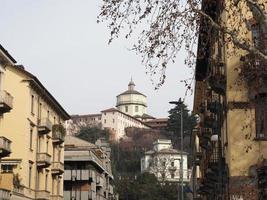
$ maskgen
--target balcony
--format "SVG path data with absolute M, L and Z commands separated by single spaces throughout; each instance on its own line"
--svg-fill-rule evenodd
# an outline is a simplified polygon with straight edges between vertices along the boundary
M 208 102 L 207 107 L 208 110 L 213 113 L 218 113 L 222 108 L 222 104 L 220 102 L 216 101 L 212 102 Z
M 87 169 L 83 169 L 85 170 L 65 170 L 64 173 L 64 180 L 69 180 L 70 182 L 70 180 L 74 181 L 78 180 L 94 182 L 95 180 L 95 172 L 93 170 Z
M 3 157 L 4 157 L 8 156 L 11 152 L 11 141 L 6 138 L 1 136 L 0 139 L 0 158 Z
M 97 176 L 96 179 L 96 187 L 101 187 L 101 189 L 104 185 L 104 180 L 101 176 Z
M 36 193 L 36 200 L 50 200 L 50 192 L 43 190 L 37 190 Z
M 10 200 L 11 198 L 11 192 L 7 190 L 1 189 L 0 190 L 0 199 L 3 200 Z
M 87 199 L 91 200 L 96 199 L 95 195 L 96 194 L 91 191 L 64 191 L 64 199 L 69 199 L 67 200 L 74 199 Z
M 212 75 L 209 79 L 209 84 L 212 90 L 219 94 L 224 95 L 225 95 L 226 89 L 226 79 L 225 75 L 221 74 L 216 74 Z
M 8 92 L 4 91 L 0 91 L 0 113 L 2 114 L 10 111 L 13 107 L 13 98 Z
M 64 164 L 61 162 L 52 162 L 52 164 L 51 171 L 52 175 L 59 175 L 64 173 Z
M 54 143 L 58 144 L 62 144 L 64 142 L 64 138 L 66 133 L 66 131 L 63 125 L 59 124 L 56 124 L 52 126 L 52 139 Z
M 111 185 L 109 185 L 109 194 L 113 194 L 114 193 L 113 186 Z
M 39 122 L 38 129 L 38 133 L 41 134 L 45 134 L 49 133 L 52 129 L 52 125 L 51 121 L 47 118 L 43 118 L 45 119 L 41 119 Z
M 62 195 L 51 195 L 51 200 L 63 200 L 64 199 Z
M 51 165 L 51 155 L 50 155 L 47 153 L 38 153 L 37 156 L 37 166 L 40 167 L 46 168 L 47 167 Z

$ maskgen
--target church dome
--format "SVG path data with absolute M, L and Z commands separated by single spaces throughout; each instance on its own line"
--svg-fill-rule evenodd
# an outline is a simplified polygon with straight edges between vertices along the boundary
M 142 116 L 146 111 L 147 104 L 146 103 L 146 95 L 143 94 L 136 90 L 135 89 L 135 84 L 131 77 L 131 79 L 128 85 L 128 90 L 118 95 L 117 96 L 117 102 L 116 107 L 121 111 L 131 115 L 131 116 L 140 115 Z

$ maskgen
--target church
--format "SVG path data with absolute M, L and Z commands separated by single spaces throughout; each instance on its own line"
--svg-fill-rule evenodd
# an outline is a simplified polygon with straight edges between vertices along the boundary
M 125 136 L 125 129 L 129 127 L 143 128 L 148 129 L 152 128 L 161 129 L 165 128 L 167 124 L 167 119 L 163 118 L 157 119 L 147 114 L 147 97 L 143 94 L 135 89 L 135 84 L 132 79 L 131 79 L 128 85 L 128 89 L 121 94 L 117 95 L 116 108 L 112 107 L 101 111 L 101 112 L 96 114 L 78 115 L 72 115 L 70 120 L 67 123 L 67 135 L 74 135 L 81 129 L 79 128 L 87 126 L 91 127 L 95 126 L 101 128 L 110 130 L 113 140 L 118 140 Z

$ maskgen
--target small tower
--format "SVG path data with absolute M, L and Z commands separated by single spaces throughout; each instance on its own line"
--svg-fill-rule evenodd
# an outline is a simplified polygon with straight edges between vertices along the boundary
M 132 79 L 132 77 L 128 85 L 128 89 L 129 91 L 133 91 L 135 86 L 135 84 Z
M 119 110 L 134 117 L 143 116 L 143 114 L 146 114 L 147 103 L 146 96 L 143 94 L 135 90 L 135 84 L 131 77 L 131 79 L 128 85 L 128 90 L 122 93 L 117 96 L 117 102 L 116 106 L 118 109 Z

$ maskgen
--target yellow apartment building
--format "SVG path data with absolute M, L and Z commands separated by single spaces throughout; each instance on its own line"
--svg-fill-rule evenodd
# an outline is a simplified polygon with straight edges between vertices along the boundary
M 57 101 L 34 75 L 27 71 L 23 66 L 17 65 L 13 65 L 6 63 L 1 76 L 1 91 L 5 91 L 13 96 L 13 103 L 11 111 L 1 116 L 0 121 L 0 135 L 5 137 L 12 141 L 11 153 L 10 156 L 1 159 L 1 174 L 9 174 L 13 181 L 9 182 L 11 190 L 9 199 L 29 199 L 56 200 L 63 199 L 64 148 L 64 139 L 65 133 L 64 122 L 70 118 L 68 114 Z
M 266 72 L 267 62 L 262 59 L 259 56 L 237 49 L 234 53 L 232 44 L 227 44 L 226 37 L 211 27 L 207 27 L 203 19 L 200 30 L 197 61 L 195 78 L 196 82 L 195 88 L 194 111 L 199 115 L 200 119 L 199 125 L 194 132 L 195 138 L 195 144 L 194 149 L 195 153 L 194 174 L 196 184 L 194 196 L 195 199 L 214 200 L 228 199 L 249 200 L 260 200 L 267 199 L 267 106 L 267 79 Z M 245 22 L 238 24 L 243 31 L 244 36 L 252 45 L 257 47 L 266 53 L 267 41 L 267 33 L 260 18 L 257 19 L 248 9 L 244 18 L 248 19 L 246 25 Z M 232 14 L 231 9 L 225 10 L 221 3 L 226 1 L 212 1 L 204 0 L 202 3 L 202 9 L 212 17 L 212 19 L 219 23 L 225 22 L 229 26 L 233 25 L 233 21 L 227 21 Z M 267 12 L 267 1 L 256 1 L 256 2 L 265 4 L 265 12 Z M 243 9 L 247 9 L 243 3 Z
M 0 114 L 1 120 L 3 120 L 5 116 L 5 114 L 11 111 L 13 107 L 13 96 L 2 88 L 3 82 L 2 77 L 6 66 L 9 65 L 13 66 L 16 62 L 14 58 L 0 45 Z M 10 192 L 12 191 L 13 187 L 13 174 L 0 172 L 0 199 L 7 200 L 5 199 L 10 199 Z M 11 142 L 8 138 L 8 135 L 3 136 L 0 132 L 0 161 L 4 158 L 10 155 L 11 151 Z

